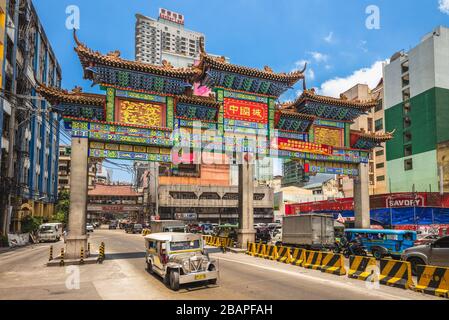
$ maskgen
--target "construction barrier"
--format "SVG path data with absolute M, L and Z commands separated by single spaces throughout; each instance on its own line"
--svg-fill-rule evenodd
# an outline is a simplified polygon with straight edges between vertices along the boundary
M 266 254 L 266 245 L 261 243 L 260 243 L 258 247 L 258 251 L 256 252 L 256 256 L 260 258 L 263 258 Z
M 278 260 L 278 250 L 277 246 L 272 245 L 268 245 L 264 256 L 265 259 L 274 260 Z
M 424 266 L 420 265 L 418 268 L 418 284 L 414 289 L 415 291 L 432 295 L 447 298 L 449 298 L 449 268 L 430 266 Z
M 344 263 L 344 256 L 341 254 L 327 253 L 323 253 L 322 256 L 321 267 L 321 271 L 323 272 L 341 276 L 346 275 L 346 271 Z
M 247 248 L 246 254 L 253 256 L 255 256 L 256 252 L 256 244 L 254 243 L 248 243 Z
M 53 246 L 50 247 L 49 257 L 49 261 L 52 261 L 53 259 Z
M 293 252 L 291 255 L 291 259 L 290 263 L 297 266 L 303 266 L 303 264 L 305 260 L 305 249 L 295 248 L 294 247 Z
M 88 246 L 88 253 L 92 252 L 91 251 L 91 245 L 89 241 Z
M 280 247 L 278 250 L 278 259 L 276 259 L 280 262 L 288 264 L 291 262 L 291 251 L 289 247 Z
M 390 259 L 382 259 L 380 262 L 380 275 L 379 277 L 380 283 L 386 285 L 404 289 L 414 289 L 414 284 L 412 279 L 411 266 L 410 262 L 394 260 Z
M 351 278 L 364 281 L 368 281 L 375 282 L 375 270 L 377 270 L 377 266 L 376 259 L 374 258 L 359 256 L 350 256 L 350 264 L 348 273 L 348 277 Z
M 310 251 L 306 250 L 304 263 L 301 265 L 305 268 L 316 270 L 318 270 L 321 268 L 322 254 L 324 253 L 317 251 Z
M 151 230 L 147 229 L 143 229 L 142 234 L 143 236 L 147 236 L 147 235 L 151 234 Z

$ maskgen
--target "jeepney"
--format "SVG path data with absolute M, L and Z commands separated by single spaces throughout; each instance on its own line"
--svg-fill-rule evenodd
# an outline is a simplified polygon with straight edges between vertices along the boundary
M 156 274 L 164 280 L 164 283 L 169 285 L 172 290 L 177 291 L 179 290 L 180 285 L 189 283 L 202 282 L 207 282 L 210 284 L 216 284 L 218 277 L 218 268 L 216 260 L 210 258 L 204 252 L 204 245 L 201 235 L 185 233 L 168 233 L 159 233 L 151 234 L 145 237 L 146 257 L 147 271 L 151 274 Z

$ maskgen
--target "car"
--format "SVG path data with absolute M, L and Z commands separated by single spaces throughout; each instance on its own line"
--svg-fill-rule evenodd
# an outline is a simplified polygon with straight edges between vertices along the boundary
M 431 234 L 426 234 L 424 235 L 419 235 L 417 240 L 415 242 L 415 246 L 423 245 L 432 243 L 440 238 L 440 236 L 439 235 Z
M 111 222 L 109 225 L 109 230 L 113 230 L 117 229 L 117 223 L 115 222 Z
M 449 236 L 446 236 L 437 240 L 432 243 L 418 246 L 407 249 L 405 249 L 401 257 L 402 260 L 410 262 L 413 275 L 418 275 L 418 265 L 429 265 L 441 267 L 449 267 Z
M 147 271 L 151 274 L 156 274 L 162 278 L 164 282 L 174 291 L 178 291 L 181 284 L 204 282 L 214 285 L 217 283 L 218 275 L 218 266 L 217 261 L 205 253 L 203 240 L 201 235 L 188 233 L 155 233 L 145 237 L 146 256 L 145 257 L 147 267 Z
M 281 229 L 274 233 L 273 234 L 273 235 L 270 242 L 271 245 L 281 246 L 282 244 L 282 231 Z
M 86 231 L 89 232 L 94 232 L 94 226 L 92 224 L 88 223 L 86 226 Z
M 61 238 L 63 235 L 63 225 L 60 223 L 48 223 L 46 224 L 40 225 L 38 231 L 38 241 L 41 242 L 47 242 L 51 241 L 55 242 L 59 242 Z
M 143 229 L 142 224 L 129 224 L 125 229 L 126 233 L 138 234 L 142 233 Z

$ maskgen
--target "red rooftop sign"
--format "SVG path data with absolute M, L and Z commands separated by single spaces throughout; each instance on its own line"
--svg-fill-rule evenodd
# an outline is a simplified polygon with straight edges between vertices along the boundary
M 159 17 L 162 19 L 166 20 L 182 25 L 184 25 L 184 16 L 180 14 L 173 12 L 163 8 L 160 8 L 159 11 Z

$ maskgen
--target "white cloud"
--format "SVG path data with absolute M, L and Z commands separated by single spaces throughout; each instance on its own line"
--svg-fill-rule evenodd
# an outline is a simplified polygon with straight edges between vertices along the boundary
M 441 12 L 449 15 L 449 0 L 439 0 L 439 9 Z
M 328 36 L 327 35 L 324 39 L 325 42 L 330 43 L 332 42 L 334 33 L 331 31 Z
M 328 61 L 328 55 L 319 52 L 313 51 L 312 52 L 308 52 L 317 63 L 326 62 Z
M 370 88 L 374 88 L 378 83 L 382 77 L 383 73 L 383 63 L 388 61 L 376 61 L 371 67 L 359 69 L 354 72 L 350 75 L 345 78 L 336 77 L 336 78 L 324 82 L 318 90 L 320 94 L 333 97 L 339 97 L 341 93 L 343 93 L 357 84 L 367 84 Z

